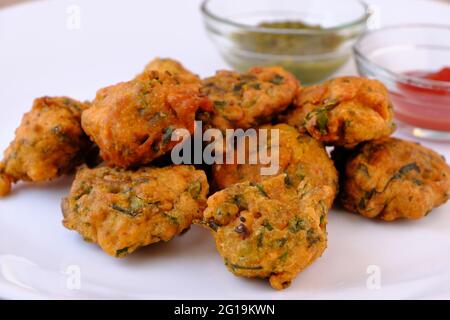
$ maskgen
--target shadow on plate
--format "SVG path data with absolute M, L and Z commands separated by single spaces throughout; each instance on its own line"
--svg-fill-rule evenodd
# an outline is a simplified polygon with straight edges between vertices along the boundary
M 74 179 L 74 175 L 66 175 L 55 180 L 46 182 L 25 182 L 21 181 L 14 185 L 13 186 L 11 192 L 7 197 L 13 197 L 18 194 L 24 193 L 27 191 L 37 190 L 42 191 L 55 192 L 65 190 L 70 187 Z

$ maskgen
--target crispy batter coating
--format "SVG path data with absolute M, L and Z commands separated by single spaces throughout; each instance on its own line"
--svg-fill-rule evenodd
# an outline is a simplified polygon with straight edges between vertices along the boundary
M 217 249 L 223 258 L 228 269 L 237 276 L 265 278 L 269 278 L 271 286 L 276 289 L 282 289 L 288 287 L 297 274 L 321 256 L 326 247 L 327 238 L 326 229 L 328 208 L 322 199 L 329 197 L 329 193 L 334 192 L 329 188 L 309 188 L 304 182 L 297 188 L 285 183 L 286 175 L 283 174 L 264 180 L 259 184 L 254 184 L 247 182 L 236 184 L 214 194 L 208 200 L 208 206 L 204 213 L 204 224 L 210 228 L 215 240 Z
M 170 139 L 173 131 L 180 128 L 187 129 L 192 133 L 194 129 L 195 112 L 200 108 L 210 109 L 210 101 L 200 93 L 201 82 L 197 77 L 185 69 L 178 62 L 166 59 L 162 60 L 158 59 L 149 64 L 144 72 L 131 81 L 121 83 L 99 90 L 92 104 L 92 108 L 83 113 L 82 120 L 83 129 L 100 148 L 102 158 L 110 165 L 126 168 L 148 163 L 171 150 L 177 142 Z
M 299 91 L 295 99 L 293 109 L 280 118 L 289 124 L 294 126 L 302 132 L 307 132 L 315 138 L 329 145 L 343 146 L 349 148 L 353 147 L 360 142 L 387 137 L 396 129 L 393 120 L 393 114 L 392 105 L 389 99 L 387 90 L 380 81 L 357 77 L 340 77 L 328 81 L 322 84 L 307 87 Z
M 201 219 L 203 210 L 206 204 L 206 196 L 208 192 L 208 185 L 205 173 L 190 166 L 174 166 L 162 168 L 142 168 L 136 171 L 130 171 L 105 167 L 101 167 L 93 169 L 83 168 L 78 171 L 69 196 L 62 200 L 62 209 L 64 217 L 63 223 L 66 228 L 76 230 L 87 240 L 97 243 L 107 254 L 118 257 L 123 257 L 140 247 L 161 241 L 168 241 L 188 228 L 194 219 Z
M 173 75 L 177 75 L 178 78 L 184 83 L 195 83 L 199 84 L 199 80 L 198 76 L 192 73 L 188 70 L 180 63 L 172 59 L 164 58 L 156 58 L 148 63 L 145 68 L 143 74 L 153 71 L 162 72 L 167 72 Z
M 311 187 L 330 186 L 333 190 L 330 198 L 324 200 L 330 208 L 338 187 L 338 179 L 337 172 L 323 145 L 318 141 L 308 135 L 299 133 L 295 128 L 285 124 L 279 124 L 277 125 L 265 125 L 259 128 L 269 130 L 269 138 L 271 130 L 278 130 L 279 134 L 278 154 L 279 164 L 279 168 L 278 173 L 286 173 L 286 181 L 296 187 L 304 180 Z M 256 164 L 249 164 L 247 160 L 247 164 L 213 164 L 213 176 L 216 187 L 222 189 L 236 183 L 248 181 L 258 183 L 264 179 L 271 178 L 271 175 L 261 175 L 261 167 L 267 167 L 270 165 Z M 258 149 L 252 152 L 258 153 Z
M 203 80 L 203 91 L 210 99 L 213 103 L 214 108 L 212 113 L 201 114 L 199 119 L 205 122 L 210 126 L 224 130 L 228 128 L 239 128 L 246 129 L 270 121 L 274 116 L 283 111 L 289 106 L 295 97 L 295 93 L 299 86 L 297 79 L 290 73 L 279 67 L 256 67 L 251 69 L 246 73 L 241 74 L 233 71 L 218 71 L 215 76 Z
M 352 212 L 358 213 L 366 217 L 373 218 L 377 217 L 383 220 L 390 221 L 401 218 L 412 219 L 418 219 L 424 217 L 434 208 L 446 202 L 450 195 L 450 168 L 439 154 L 415 143 L 394 138 L 368 142 L 351 151 L 337 150 L 333 155 L 341 169 L 342 192 L 340 197 L 345 208 Z
M 4 153 L 4 158 L 0 168 L 0 195 L 7 195 L 11 189 L 11 184 L 20 180 L 26 181 L 39 182 L 51 180 L 71 171 L 81 162 L 84 153 L 90 145 L 89 140 L 82 130 L 80 122 L 82 111 L 87 109 L 90 105 L 65 97 L 43 97 L 35 100 L 31 111 L 24 115 L 20 125 L 16 130 L 15 138 Z
M 4 168 L 4 164 L 2 163 L 0 163 L 0 197 L 8 195 L 11 191 L 11 186 L 13 182 L 13 181 L 10 176 L 4 173 L 3 174 Z

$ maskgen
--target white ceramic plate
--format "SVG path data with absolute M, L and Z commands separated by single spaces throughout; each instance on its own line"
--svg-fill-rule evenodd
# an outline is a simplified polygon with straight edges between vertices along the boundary
M 68 191 L 72 177 L 67 177 L 38 187 L 20 183 L 9 197 L 0 200 L 0 298 L 99 298 L 246 299 L 364 298 L 450 298 L 450 204 L 444 205 L 423 220 L 412 222 L 384 223 L 333 210 L 330 214 L 328 229 L 329 245 L 322 258 L 301 274 L 289 289 L 280 292 L 272 290 L 265 281 L 241 279 L 233 276 L 225 269 L 208 232 L 198 227 L 168 243 L 162 243 L 143 248 L 128 258 L 120 260 L 106 256 L 97 246 L 83 242 L 80 235 L 62 228 L 59 201 Z M 33 98 L 44 95 L 67 95 L 82 99 L 92 99 L 97 88 L 133 77 L 153 56 L 167 56 L 179 59 L 188 67 L 204 76 L 211 74 L 217 69 L 226 67 L 207 38 L 198 11 L 199 1 L 128 1 L 57 0 L 37 2 L 0 11 L 0 148 L 4 149 L 10 141 L 23 113 L 29 109 Z M 381 10 L 381 23 L 386 24 L 409 21 L 424 22 L 448 22 L 450 7 L 442 3 L 430 1 L 380 1 L 373 1 Z M 425 143 L 443 154 L 450 160 L 450 145 Z M 81 9 L 81 28 L 75 30 L 71 15 Z M 350 64 L 345 73 L 354 72 Z

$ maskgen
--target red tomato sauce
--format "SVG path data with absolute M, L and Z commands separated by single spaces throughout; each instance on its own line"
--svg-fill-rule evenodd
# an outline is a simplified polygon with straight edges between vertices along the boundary
M 391 98 L 394 104 L 395 115 L 400 120 L 411 125 L 423 128 L 441 131 L 450 131 L 450 67 L 446 67 L 436 72 L 413 71 L 404 73 L 406 75 L 431 80 L 447 82 L 449 86 L 424 87 L 411 83 L 398 83 L 396 92 L 391 92 Z

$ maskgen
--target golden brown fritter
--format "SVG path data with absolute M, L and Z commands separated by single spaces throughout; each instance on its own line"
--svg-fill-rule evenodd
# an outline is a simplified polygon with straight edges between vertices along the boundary
M 228 128 L 240 128 L 245 129 L 259 125 L 270 121 L 273 117 L 287 108 L 294 98 L 295 93 L 299 86 L 297 79 L 290 73 L 279 67 L 256 67 L 251 69 L 246 73 L 241 74 L 233 71 L 218 71 L 215 76 L 203 80 L 203 91 L 211 100 L 214 108 L 212 113 L 204 113 L 200 116 L 200 120 L 204 121 L 209 126 L 221 129 L 223 131 Z
M 83 113 L 82 120 L 83 129 L 100 148 L 102 158 L 111 166 L 130 167 L 148 163 L 171 150 L 177 142 L 170 139 L 174 130 L 182 128 L 192 133 L 194 129 L 195 112 L 200 108 L 210 109 L 210 101 L 200 93 L 201 82 L 197 77 L 187 71 L 176 62 L 169 60 L 157 60 L 149 64 L 144 72 L 131 81 L 121 83 L 99 90 L 91 108 Z M 175 74 L 168 70 L 178 70 Z
M 0 168 L 0 195 L 6 195 L 11 190 L 11 184 L 20 180 L 36 182 L 49 181 L 73 170 L 81 161 L 84 153 L 90 145 L 89 140 L 82 130 L 80 122 L 82 111 L 87 109 L 90 105 L 65 97 L 43 97 L 35 100 L 31 111 L 24 115 L 20 125 L 16 130 L 15 138 L 4 153 L 4 158 Z
M 356 77 L 340 77 L 328 81 L 322 84 L 311 86 L 298 91 L 293 108 L 280 119 L 297 128 L 301 132 L 307 132 L 318 140 L 328 145 L 342 146 L 350 148 L 361 142 L 389 136 L 395 129 L 393 121 L 393 114 L 392 105 L 389 99 L 387 90 L 380 81 Z
M 390 221 L 401 218 L 412 219 L 418 219 L 424 217 L 434 208 L 446 202 L 450 195 L 450 168 L 439 154 L 415 143 L 394 138 L 368 142 L 351 151 L 337 150 L 333 155 L 337 162 L 338 166 L 342 168 L 341 173 L 342 192 L 340 196 L 343 204 L 349 211 L 361 214 L 366 217 L 373 218 L 377 217 L 383 220 Z
M 167 72 L 173 75 L 177 75 L 178 78 L 184 83 L 195 83 L 199 84 L 199 80 L 198 76 L 192 73 L 188 70 L 180 63 L 172 59 L 166 58 L 156 58 L 149 62 L 146 66 L 143 73 L 154 71 L 161 72 Z
M 11 178 L 11 177 L 4 173 L 4 164 L 2 163 L 0 163 L 0 197 L 8 195 L 11 191 L 11 185 L 13 182 L 13 180 Z
M 76 230 L 87 240 L 97 243 L 107 254 L 118 257 L 122 257 L 136 250 L 137 248 L 161 241 L 168 241 L 188 228 L 194 219 L 201 219 L 203 210 L 206 204 L 206 196 L 208 192 L 208 185 L 204 171 L 196 170 L 191 166 L 173 166 L 162 168 L 142 168 L 136 171 L 129 171 L 104 167 L 100 167 L 93 169 L 83 168 L 78 171 L 69 196 L 62 200 L 62 209 L 64 217 L 63 223 L 66 228 Z
M 277 129 L 279 133 L 278 153 L 279 159 L 279 168 L 278 173 L 285 173 L 287 181 L 295 187 L 304 181 L 311 187 L 329 186 L 334 190 L 329 199 L 325 199 L 328 207 L 331 207 L 335 195 L 337 191 L 338 183 L 337 172 L 324 147 L 320 142 L 305 134 L 301 134 L 294 128 L 286 124 L 279 124 L 277 125 L 265 125 L 259 128 L 268 130 L 270 139 L 270 132 Z M 249 164 L 247 160 L 246 164 L 213 164 L 213 176 L 215 185 L 220 189 L 225 188 L 235 183 L 248 181 L 258 183 L 265 179 L 273 177 L 269 175 L 261 175 L 260 167 L 267 167 L 270 165 L 256 164 Z
M 269 278 L 272 287 L 278 289 L 286 288 L 296 276 L 300 272 L 320 256 L 326 248 L 327 238 L 326 227 L 328 210 L 322 198 L 328 198 L 332 188 L 316 188 L 310 189 L 305 183 L 301 183 L 297 189 L 290 184 L 286 184 L 286 175 L 282 174 L 263 181 L 259 184 L 254 184 L 247 182 L 236 184 L 214 194 L 208 200 L 208 206 L 204 213 L 204 224 L 210 228 L 215 240 L 217 249 L 223 258 L 228 269 L 237 276 L 264 278 Z

